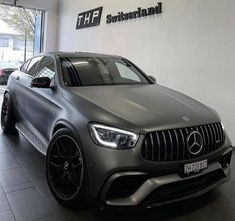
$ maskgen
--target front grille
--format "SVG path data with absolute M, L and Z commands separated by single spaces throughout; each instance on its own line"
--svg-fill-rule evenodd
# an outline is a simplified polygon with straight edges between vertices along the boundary
M 143 143 L 142 152 L 143 156 L 146 160 L 158 162 L 171 161 L 188 160 L 196 158 L 213 152 L 218 149 L 224 144 L 225 138 L 224 132 L 221 123 L 215 123 L 211 124 L 185 128 L 174 129 L 161 131 L 151 132 L 146 135 Z M 203 141 L 203 147 L 201 151 L 196 155 L 191 154 L 188 149 L 187 140 L 188 136 L 192 131 L 196 131 L 200 133 L 202 137 Z

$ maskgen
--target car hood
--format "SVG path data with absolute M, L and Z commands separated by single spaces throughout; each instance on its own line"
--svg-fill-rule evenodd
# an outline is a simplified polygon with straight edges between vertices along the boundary
M 69 88 L 68 89 L 72 94 L 86 100 L 93 105 L 94 110 L 91 110 L 95 116 L 97 107 L 101 108 L 105 112 L 117 117 L 143 130 L 147 131 L 187 127 L 206 124 L 210 123 L 219 122 L 220 120 L 217 114 L 211 109 L 197 101 L 187 96 L 175 91 L 159 85 L 149 85 L 133 85 L 97 86 Z M 104 121 L 99 123 L 105 123 Z

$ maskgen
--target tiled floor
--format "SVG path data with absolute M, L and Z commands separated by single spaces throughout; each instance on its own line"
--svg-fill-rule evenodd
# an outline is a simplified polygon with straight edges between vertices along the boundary
M 79 211 L 68 210 L 60 206 L 51 195 L 46 182 L 45 175 L 45 158 L 39 153 L 21 136 L 7 136 L 0 133 L 0 221 L 52 221 L 66 220 L 71 221 L 76 220 L 80 221 L 105 220 L 137 220 L 173 220 L 184 221 L 188 220 L 193 221 L 231 221 L 235 220 L 235 160 L 232 165 L 232 180 L 218 189 L 200 197 L 175 204 L 144 211 L 111 211 L 94 209 Z

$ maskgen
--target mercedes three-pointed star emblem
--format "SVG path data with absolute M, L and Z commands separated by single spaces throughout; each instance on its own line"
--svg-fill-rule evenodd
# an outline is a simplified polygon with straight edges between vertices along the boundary
M 193 131 L 188 135 L 187 140 L 187 145 L 188 149 L 191 154 L 196 155 L 200 153 L 202 149 L 203 145 L 203 139 L 201 135 L 198 131 Z

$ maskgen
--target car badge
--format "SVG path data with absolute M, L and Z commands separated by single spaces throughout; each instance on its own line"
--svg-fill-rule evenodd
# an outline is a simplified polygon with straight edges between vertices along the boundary
M 200 153 L 202 149 L 203 145 L 203 139 L 201 135 L 198 131 L 193 131 L 188 135 L 187 140 L 187 147 L 190 153 L 194 155 L 196 155 Z
M 184 116 L 181 118 L 185 121 L 189 121 L 190 120 L 189 117 L 185 116 Z

